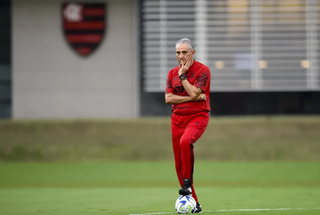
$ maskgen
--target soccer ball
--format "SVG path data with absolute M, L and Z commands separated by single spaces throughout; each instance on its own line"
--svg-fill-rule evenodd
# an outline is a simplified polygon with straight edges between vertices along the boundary
M 175 209 L 178 214 L 191 214 L 195 212 L 196 206 L 196 202 L 194 198 L 190 196 L 180 196 L 176 201 L 175 205 Z

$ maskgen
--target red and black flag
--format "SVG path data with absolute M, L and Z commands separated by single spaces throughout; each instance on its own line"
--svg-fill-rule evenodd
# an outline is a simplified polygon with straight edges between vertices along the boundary
M 105 3 L 95 3 L 73 2 L 66 2 L 62 4 L 63 27 L 65 35 L 67 41 L 75 51 L 79 54 L 83 56 L 87 56 L 91 54 L 101 43 L 103 39 L 105 33 L 106 25 L 105 21 L 106 19 L 106 9 L 107 7 Z

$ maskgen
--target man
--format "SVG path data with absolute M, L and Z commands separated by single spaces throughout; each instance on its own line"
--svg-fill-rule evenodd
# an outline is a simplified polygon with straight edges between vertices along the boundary
M 209 120 L 210 103 L 209 102 L 211 76 L 209 68 L 205 65 L 193 59 L 195 53 L 194 46 L 191 40 L 184 38 L 176 42 L 176 55 L 179 65 L 169 71 L 167 78 L 165 96 L 165 100 L 167 104 L 172 104 L 171 126 L 173 150 L 174 154 L 176 171 L 181 187 L 179 191 L 179 195 L 191 195 L 197 201 L 196 213 L 201 213 L 202 210 L 193 186 L 194 150 L 193 144 L 199 139 L 204 132 L 208 124 Z

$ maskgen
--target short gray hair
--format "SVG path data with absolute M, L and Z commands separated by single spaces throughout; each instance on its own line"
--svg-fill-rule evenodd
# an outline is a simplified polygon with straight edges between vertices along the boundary
M 183 39 L 178 40 L 175 46 L 176 49 L 179 44 L 184 44 L 185 43 L 189 44 L 191 50 L 194 50 L 194 44 L 190 39 L 186 38 L 181 38 Z

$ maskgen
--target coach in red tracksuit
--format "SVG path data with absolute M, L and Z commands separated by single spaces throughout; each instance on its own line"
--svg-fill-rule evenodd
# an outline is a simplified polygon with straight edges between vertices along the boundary
M 186 38 L 182 38 L 176 44 L 176 55 L 179 65 L 168 72 L 165 94 L 165 100 L 167 104 L 172 104 L 171 126 L 172 134 L 172 140 L 176 171 L 181 187 L 179 191 L 179 195 L 192 195 L 197 203 L 197 207 L 196 212 L 202 212 L 201 207 L 194 189 L 193 184 L 194 152 L 194 143 L 199 139 L 204 132 L 208 124 L 209 120 L 210 103 L 209 102 L 211 76 L 209 68 L 205 65 L 193 59 L 195 51 L 192 41 Z

